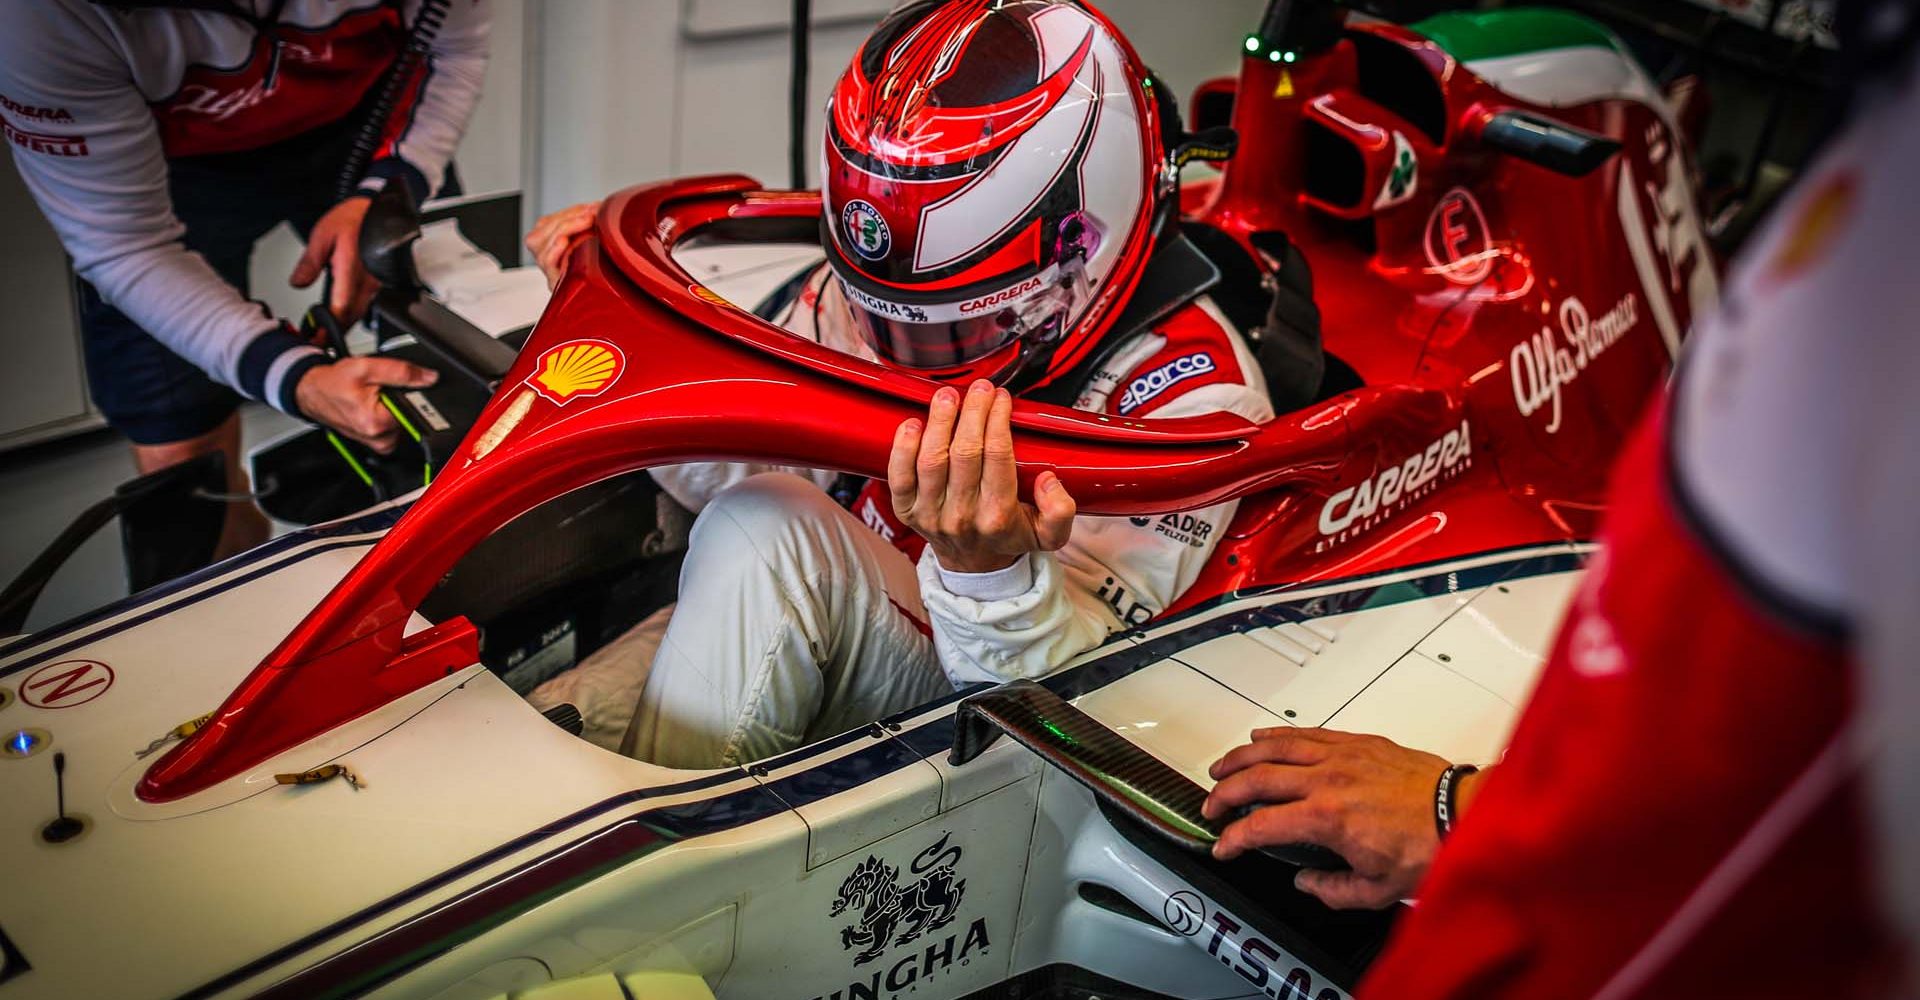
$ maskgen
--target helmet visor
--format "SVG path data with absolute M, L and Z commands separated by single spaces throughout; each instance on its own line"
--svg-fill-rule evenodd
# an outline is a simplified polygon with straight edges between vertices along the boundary
M 1038 343 L 1057 337 L 1078 296 L 1077 270 L 1055 266 L 1006 288 L 956 303 L 910 304 L 879 297 L 842 278 L 841 283 L 856 328 L 879 356 L 907 368 L 936 369 L 965 365 L 993 353 L 1020 339 Z

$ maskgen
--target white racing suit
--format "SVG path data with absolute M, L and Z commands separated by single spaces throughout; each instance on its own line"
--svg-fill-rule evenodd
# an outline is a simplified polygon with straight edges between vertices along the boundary
M 906 710 L 967 684 L 1044 676 L 1122 627 L 1142 624 L 1167 607 L 1193 583 L 1236 509 L 1234 501 L 1167 518 L 1079 517 L 1063 550 L 1030 555 L 1003 571 L 973 575 L 949 571 L 893 516 L 885 483 L 869 483 L 849 514 L 824 492 L 834 474 L 736 463 L 711 463 L 654 470 L 664 490 L 698 514 L 682 571 L 679 603 L 667 625 L 619 750 L 635 757 L 674 767 L 713 767 L 760 759 Z M 1095 374 L 1075 404 L 1080 409 L 1139 417 L 1173 417 L 1228 410 L 1260 423 L 1273 417 L 1263 377 L 1241 338 L 1204 298 L 1124 346 Z M 840 350 L 872 356 L 847 326 L 837 285 L 822 266 L 782 320 L 789 329 Z M 536 706 L 576 698 L 588 688 L 632 691 L 645 643 L 619 643 L 613 657 L 596 657 L 533 693 Z M 617 694 L 613 706 L 583 705 L 591 740 L 613 747 L 607 723 L 620 715 Z

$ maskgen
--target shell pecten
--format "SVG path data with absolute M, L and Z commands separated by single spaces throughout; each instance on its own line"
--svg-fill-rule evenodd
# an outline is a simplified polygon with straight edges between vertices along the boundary
M 535 372 L 527 381 L 541 395 L 558 404 L 563 404 L 573 397 L 597 395 L 617 379 L 625 360 L 616 348 L 602 341 L 584 340 L 565 343 L 550 349 L 541 356 Z

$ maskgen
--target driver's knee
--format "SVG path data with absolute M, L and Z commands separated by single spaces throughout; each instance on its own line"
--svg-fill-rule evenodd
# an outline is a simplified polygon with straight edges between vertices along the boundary
M 790 473 L 776 472 L 755 475 L 720 492 L 702 511 L 690 532 L 688 563 L 716 558 L 738 565 L 743 562 L 789 563 L 794 561 L 813 562 L 844 543 L 845 532 L 839 522 L 849 516 L 836 502 L 812 482 Z M 757 560 L 738 559 L 742 546 L 759 555 Z

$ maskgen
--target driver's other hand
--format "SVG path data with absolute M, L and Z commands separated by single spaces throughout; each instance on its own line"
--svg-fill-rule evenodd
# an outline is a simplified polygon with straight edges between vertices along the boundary
M 1295 886 L 1334 908 L 1381 908 L 1414 895 L 1439 846 L 1433 798 L 1437 781 L 1450 762 L 1433 754 L 1402 747 L 1382 737 L 1310 728 L 1276 727 L 1252 731 L 1251 742 L 1229 752 L 1209 769 L 1217 783 L 1205 803 L 1204 814 L 1216 823 L 1250 806 L 1258 807 L 1225 827 L 1213 852 L 1224 861 L 1256 848 L 1297 843 L 1318 844 L 1341 854 L 1352 868 L 1344 873 L 1301 869 Z
M 324 271 L 332 274 L 331 294 L 327 305 L 343 328 L 353 326 L 363 315 L 380 287 L 363 266 L 359 256 L 358 237 L 372 199 L 364 194 L 342 200 L 319 219 L 311 230 L 304 250 L 290 275 L 290 284 L 297 288 L 308 288 Z
M 1034 505 L 1020 502 L 1011 430 L 1012 396 L 985 379 L 975 381 L 963 396 L 955 387 L 943 386 L 934 396 L 925 422 L 912 418 L 898 427 L 890 455 L 888 478 L 895 515 L 927 540 L 945 570 L 980 574 L 1005 568 L 1029 552 L 1058 550 L 1070 536 L 1077 505 L 1052 471 L 1041 472 L 1033 483 Z
M 383 454 L 393 451 L 400 430 L 391 412 L 383 405 L 378 394 L 381 387 L 419 388 L 433 385 L 439 377 L 436 371 L 392 358 L 350 357 L 309 369 L 295 387 L 296 402 L 303 416 L 331 428 Z
M 574 205 L 539 218 L 526 238 L 525 245 L 546 279 L 550 289 L 556 286 L 565 266 L 566 253 L 573 239 L 593 226 L 600 207 L 599 201 Z

